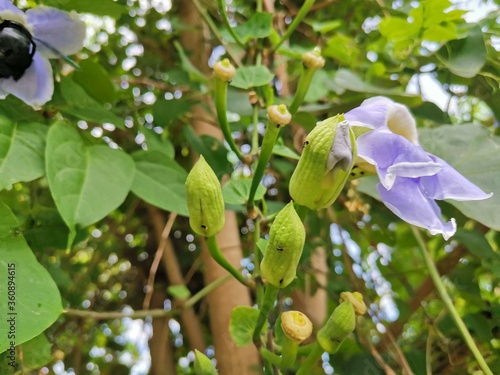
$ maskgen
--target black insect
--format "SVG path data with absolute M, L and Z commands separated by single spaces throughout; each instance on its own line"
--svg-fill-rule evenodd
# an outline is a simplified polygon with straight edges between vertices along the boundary
M 0 78 L 8 78 L 12 77 L 16 81 L 20 79 L 28 68 L 31 66 L 36 49 L 36 45 L 30 32 L 22 25 L 14 21 L 4 20 L 0 24 Z

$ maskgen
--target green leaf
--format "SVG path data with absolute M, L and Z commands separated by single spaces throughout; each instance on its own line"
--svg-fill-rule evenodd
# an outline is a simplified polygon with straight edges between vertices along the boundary
M 266 250 L 268 242 L 269 241 L 263 238 L 259 238 L 259 239 L 256 244 L 258 248 L 262 254 L 263 255 L 265 255 Z
M 380 33 L 385 37 L 390 40 L 397 41 L 404 40 L 413 39 L 417 37 L 420 29 L 420 25 L 413 23 L 409 23 L 406 19 L 398 17 L 389 17 L 384 19 L 380 22 L 379 29 Z
M 304 99 L 304 102 L 308 103 L 312 103 L 317 102 L 322 99 L 326 98 L 330 91 L 330 87 L 324 83 L 332 80 L 330 74 L 324 70 L 318 70 L 314 75 L 311 81 L 311 83 Z
M 342 21 L 338 20 L 330 20 L 328 21 L 312 21 L 308 22 L 315 32 L 319 32 L 320 34 L 324 34 L 334 30 L 342 26 Z
M 79 63 L 81 70 L 75 71 L 73 75 L 73 78 L 75 82 L 85 89 L 88 94 L 101 103 L 111 103 L 115 101 L 117 94 L 115 87 L 109 76 L 109 75 L 105 68 L 99 63 L 88 60 L 84 60 Z
M 182 98 L 178 99 L 167 100 L 163 98 L 159 98 L 154 104 L 152 108 L 153 110 L 153 115 L 156 125 L 161 126 L 167 126 L 171 124 L 171 122 L 177 119 L 189 111 L 194 104 Z
M 493 260 L 500 260 L 500 254 L 497 254 L 493 249 L 490 244 L 482 233 L 478 231 L 467 230 L 463 229 L 459 229 L 456 233 L 454 238 L 465 245 L 471 253 L 477 256 L 482 260 L 486 262 Z
M 126 10 L 125 6 L 113 0 L 101 0 L 97 2 L 94 0 L 45 0 L 44 3 L 45 5 L 49 5 L 57 8 L 69 11 L 74 10 L 78 12 L 91 13 L 100 16 L 109 16 L 113 18 L 118 19 Z
M 221 178 L 224 174 L 232 172 L 232 167 L 227 158 L 228 150 L 220 141 L 215 138 L 206 135 L 198 136 L 195 132 L 193 128 L 189 126 L 185 126 L 183 129 L 183 133 L 187 141 L 196 153 L 203 155 L 207 162 L 214 171 L 218 178 Z
M 41 114 L 41 111 L 36 111 L 32 108 L 19 99 L 11 95 L 4 99 L 0 100 L 0 114 L 4 115 L 7 118 L 11 119 L 15 119 L 18 121 L 24 121 L 43 122 L 44 118 Z
M 231 335 L 237 346 L 244 346 L 248 345 L 252 343 L 253 332 L 255 329 L 259 312 L 259 311 L 251 307 L 247 306 L 238 306 L 233 309 L 231 313 L 229 331 Z M 267 326 L 266 324 L 263 326 Z
M 165 137 L 166 131 L 161 134 L 157 134 L 154 130 L 149 129 L 143 126 L 140 131 L 145 135 L 147 148 L 150 151 L 157 151 L 165 154 L 168 158 L 173 159 L 175 156 L 175 149 L 170 139 Z
M 351 91 L 369 94 L 386 95 L 402 103 L 412 106 L 419 105 L 422 101 L 421 97 L 406 93 L 401 91 L 401 89 L 379 87 L 365 82 L 358 76 L 350 70 L 346 69 L 339 69 L 335 75 L 334 82 L 337 86 Z
M 0 117 L 0 190 L 14 183 L 21 181 L 31 181 L 45 175 L 44 155 L 47 126 L 36 123 L 14 123 L 6 118 Z
M 296 152 L 285 145 L 284 144 L 282 138 L 279 138 L 275 144 L 272 153 L 276 155 L 277 155 L 296 160 L 300 160 L 300 157 Z
M 170 294 L 175 298 L 180 300 L 184 300 L 188 299 L 191 295 L 191 293 L 189 289 L 184 285 L 172 285 L 167 288 L 167 292 Z
M 493 197 L 485 200 L 460 202 L 451 200 L 447 201 L 467 216 L 493 229 L 500 230 L 500 192 L 500 137 L 491 135 L 489 130 L 479 125 L 468 124 L 466 125 L 447 125 L 432 129 L 422 129 L 419 133 L 420 141 L 425 150 L 443 159 L 472 182 L 488 193 L 493 192 Z
M 196 349 L 195 350 L 195 356 L 194 367 L 195 375 L 217 375 L 218 373 L 210 359 L 205 355 Z
M 188 216 L 185 186 L 187 172 L 173 160 L 169 158 L 163 153 L 156 151 L 138 151 L 132 154 L 136 167 L 136 172 L 132 187 L 132 192 L 147 202 L 164 210 L 177 213 L 184 216 Z
M 0 201 L 0 270 L 3 280 L 0 284 L 0 309 L 2 313 L 3 321 L 0 327 L 0 353 L 10 349 L 12 341 L 16 345 L 22 344 L 38 335 L 50 326 L 63 311 L 59 291 L 46 269 L 39 264 L 36 258 L 17 228 L 21 225 L 10 209 L 4 203 Z M 14 330 L 15 336 L 10 335 Z
M 239 205 L 246 204 L 247 202 L 250 189 L 252 183 L 252 179 L 232 179 L 223 186 L 222 190 L 224 201 L 228 204 Z M 255 196 L 255 200 L 259 200 L 263 198 L 266 192 L 266 188 L 261 184 L 259 184 Z
M 107 122 L 113 124 L 119 128 L 124 129 L 124 123 L 123 119 L 119 117 L 96 101 L 86 93 L 86 91 L 69 77 L 66 77 L 61 80 L 61 92 L 67 103 L 67 105 L 60 108 L 61 112 L 74 116 L 79 120 L 83 120 L 92 122 L 101 123 Z
M 52 361 L 51 346 L 44 333 L 42 333 L 37 336 L 22 345 L 22 349 L 24 353 L 30 353 L 24 357 L 23 364 L 23 370 L 33 370 L 38 369 L 42 367 Z
M 175 41 L 174 45 L 179 55 L 181 62 L 181 66 L 183 70 L 189 74 L 191 79 L 196 82 L 206 82 L 207 80 L 206 76 L 193 65 L 186 54 L 185 54 L 184 50 L 179 42 Z
M 272 28 L 272 23 L 273 15 L 270 13 L 266 13 L 258 12 L 253 14 L 249 20 L 244 23 L 239 25 L 233 29 L 243 42 L 247 42 L 252 39 L 256 39 L 268 37 L 270 35 Z
M 253 87 L 257 87 L 265 85 L 269 83 L 273 79 L 274 75 L 269 71 L 267 67 L 261 65 L 257 66 L 244 66 L 237 69 L 236 73 L 231 82 L 231 85 L 243 89 L 249 89 Z
M 120 150 L 115 150 L 103 145 L 90 146 L 85 144 L 76 130 L 68 125 L 61 123 L 57 123 L 50 128 L 47 139 L 46 158 L 47 176 L 51 192 L 57 207 L 63 219 L 70 229 L 74 229 L 75 225 L 87 226 L 103 218 L 123 202 L 131 188 L 135 172 L 135 166 L 131 157 Z
M 479 25 L 476 25 L 469 30 L 468 36 L 464 39 L 452 41 L 450 42 L 438 51 L 437 55 L 440 59 L 451 72 L 459 76 L 467 78 L 471 78 L 477 75 L 486 62 L 487 58 L 487 51 L 485 45 L 483 34 Z

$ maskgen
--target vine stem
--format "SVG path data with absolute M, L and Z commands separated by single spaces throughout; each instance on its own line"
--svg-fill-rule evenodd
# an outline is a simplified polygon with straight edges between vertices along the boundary
M 264 174 L 264 172 L 271 156 L 275 143 L 278 137 L 280 131 L 280 127 L 270 121 L 267 126 L 266 130 L 262 144 L 261 150 L 256 169 L 253 177 L 248 200 L 247 205 L 247 209 L 249 213 L 253 211 L 254 207 L 254 200 L 257 189 Z
M 292 102 L 289 108 L 289 112 L 293 115 L 295 114 L 301 104 L 302 104 L 303 100 L 307 93 L 313 77 L 316 70 L 310 68 L 304 67 L 302 74 L 299 81 L 297 89 Z
M 279 366 L 283 369 L 287 369 L 292 368 L 295 363 L 297 355 L 299 344 L 298 342 L 289 338 L 285 336 L 282 348 L 281 362 Z
M 224 23 L 229 32 L 234 39 L 235 41 L 241 48 L 246 49 L 246 45 L 245 44 L 239 37 L 231 26 L 228 18 L 225 6 L 225 4 L 224 0 L 217 0 L 219 8 L 220 13 L 222 17 Z
M 215 103 L 217 116 L 219 121 L 220 127 L 223 133 L 224 137 L 230 148 L 237 156 L 240 161 L 245 162 L 245 157 L 235 143 L 230 130 L 229 124 L 227 118 L 226 108 L 227 104 L 227 87 L 228 83 L 216 76 L 214 76 L 215 90 Z
M 275 51 L 280 47 L 282 43 L 288 39 L 293 32 L 298 26 L 302 20 L 306 15 L 315 2 L 315 0 L 306 0 L 299 11 L 294 19 L 285 33 L 281 38 L 278 43 L 274 46 L 273 46 L 272 50 Z M 221 2 L 221 0 L 218 1 Z
M 305 361 L 302 364 L 296 373 L 296 375 L 310 375 L 312 372 L 313 367 L 317 362 L 319 358 L 320 358 L 324 351 L 321 347 L 318 342 L 315 342 L 312 346 L 311 350 Z
M 215 236 L 211 236 L 206 238 L 207 247 L 210 254 L 215 261 L 232 275 L 241 283 L 245 286 L 248 286 L 247 280 L 244 277 L 244 276 L 229 263 L 222 253 L 219 247 Z
M 133 319 L 142 319 L 148 317 L 154 317 L 152 318 L 169 316 L 177 314 L 183 309 L 193 307 L 197 302 L 229 280 L 231 279 L 232 275 L 227 275 L 212 282 L 184 302 L 180 308 L 169 310 L 160 309 L 140 310 L 129 312 L 103 312 L 69 309 L 64 310 L 63 313 L 69 316 L 76 316 L 84 318 L 100 320 L 119 319 L 127 317 Z
M 416 227 L 412 226 L 412 230 L 421 250 L 422 254 L 431 277 L 442 300 L 452 317 L 457 327 L 461 333 L 465 341 L 485 375 L 493 375 L 493 374 L 478 348 L 466 326 L 455 307 L 452 300 L 448 294 L 437 269 L 426 245 L 419 231 Z
M 262 303 L 260 307 L 260 310 L 256 326 L 253 335 L 253 339 L 254 343 L 258 344 L 260 339 L 260 334 L 263 326 L 270 312 L 274 305 L 274 303 L 278 295 L 279 290 L 280 289 L 268 283 L 266 286 Z

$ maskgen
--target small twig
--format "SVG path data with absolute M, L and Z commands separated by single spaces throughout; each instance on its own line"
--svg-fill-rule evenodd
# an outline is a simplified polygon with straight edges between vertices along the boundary
M 413 375 L 413 372 L 406 359 L 400 347 L 397 343 L 390 331 L 387 331 L 386 334 L 396 351 L 399 361 L 401 367 L 404 375 Z
M 148 309 L 151 301 L 152 295 L 154 288 L 154 283 L 156 274 L 165 249 L 170 232 L 177 216 L 177 213 L 171 213 L 168 219 L 164 229 L 162 233 L 158 248 L 155 255 L 153 262 L 150 269 L 147 286 L 146 293 L 143 304 L 143 308 L 146 310 Z

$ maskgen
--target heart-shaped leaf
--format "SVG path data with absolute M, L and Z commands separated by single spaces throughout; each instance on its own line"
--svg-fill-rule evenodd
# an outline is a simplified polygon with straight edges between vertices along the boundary
M 0 274 L 4 279 L 0 284 L 0 310 L 4 319 L 0 327 L 0 353 L 34 338 L 50 326 L 63 311 L 59 290 L 46 269 L 40 265 L 18 229 L 19 223 L 9 207 L 0 201 Z

